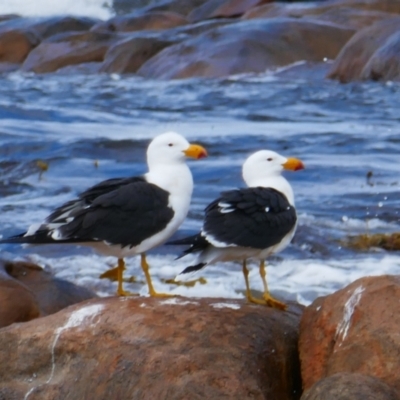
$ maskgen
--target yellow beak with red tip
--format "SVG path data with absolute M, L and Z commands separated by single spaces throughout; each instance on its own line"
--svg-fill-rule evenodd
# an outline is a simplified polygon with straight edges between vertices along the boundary
M 189 157 L 197 159 L 199 159 L 207 157 L 208 155 L 207 151 L 201 146 L 196 144 L 192 144 L 184 151 L 183 151 L 186 156 Z
M 304 165 L 301 160 L 300 160 L 296 158 L 288 158 L 286 162 L 283 164 L 282 165 L 286 170 L 297 171 L 305 168 Z

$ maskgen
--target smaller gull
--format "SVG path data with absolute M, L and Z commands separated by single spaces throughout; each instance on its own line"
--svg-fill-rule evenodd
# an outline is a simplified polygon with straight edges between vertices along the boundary
M 222 192 L 219 198 L 210 203 L 205 210 L 205 216 L 201 232 L 193 236 L 172 242 L 168 244 L 185 244 L 191 246 L 182 253 L 181 257 L 191 253 L 197 254 L 197 258 L 193 265 L 187 267 L 176 277 L 177 281 L 183 275 L 197 271 L 210 264 L 220 261 L 241 260 L 246 287 L 246 294 L 248 301 L 281 309 L 286 309 L 286 305 L 270 295 L 266 280 L 265 261 L 267 257 L 284 249 L 290 242 L 295 232 L 297 221 L 293 191 L 289 183 L 281 174 L 284 169 L 296 171 L 305 168 L 300 160 L 293 158 L 286 158 L 272 151 L 262 150 L 251 155 L 243 165 L 243 178 L 248 187 L 240 189 Z M 249 284 L 247 264 L 247 259 L 254 259 L 259 261 L 259 271 L 263 284 L 264 290 L 262 299 L 255 298 L 251 293 Z

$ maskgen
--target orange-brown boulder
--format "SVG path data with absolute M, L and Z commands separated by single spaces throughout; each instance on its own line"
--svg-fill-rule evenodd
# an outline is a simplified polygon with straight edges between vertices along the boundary
M 323 379 L 319 381 L 302 395 L 301 400 L 399 400 L 400 398 L 394 389 L 377 378 L 359 373 L 339 373 Z
M 91 62 L 102 62 L 109 47 L 122 38 L 115 33 L 109 32 L 90 32 L 73 32 L 56 35 L 45 40 L 29 54 L 22 66 L 22 71 L 30 71 L 38 73 L 42 73 L 53 72 L 65 66 Z
M 297 348 L 298 311 L 282 312 L 275 309 L 247 304 L 242 301 L 214 299 L 181 299 L 119 298 L 110 298 L 90 300 L 39 320 L 11 326 L 0 330 L 0 340 L 2 347 L 0 354 L 0 393 L 7 393 L 8 399 L 44 400 L 63 399 L 85 400 L 90 399 L 219 399 L 298 399 L 300 395 L 300 381 Z
M 104 30 L 125 32 L 147 30 L 163 30 L 173 28 L 179 26 L 185 25 L 189 22 L 186 18 L 179 14 L 171 12 L 160 12 L 136 13 L 114 17 L 107 21 L 96 24 L 92 29 L 94 31 L 99 31 Z
M 321 379 L 343 372 L 360 373 L 372 376 L 380 379 L 400 393 L 400 382 L 399 378 L 400 364 L 400 314 L 397 307 L 400 302 L 400 276 L 387 276 L 383 276 L 362 278 L 329 296 L 317 298 L 305 311 L 301 321 L 299 346 L 303 383 L 303 388 L 308 389 Z
M 2 269 L 0 269 L 0 329 L 16 322 L 22 322 L 29 321 L 40 316 L 40 308 L 37 300 L 34 295 L 29 289 L 19 282 L 13 279 Z
M 354 80 L 360 80 L 362 77 L 362 71 L 376 51 L 387 43 L 388 39 L 395 33 L 400 31 L 400 17 L 396 17 L 386 20 L 380 21 L 369 27 L 367 27 L 357 32 L 342 49 L 337 57 L 328 74 L 328 78 L 337 79 L 342 82 L 348 82 Z
M 173 42 L 157 38 L 158 37 L 132 37 L 117 43 L 109 48 L 105 56 L 103 64 L 101 68 L 101 72 L 114 73 L 135 73 L 145 62 L 167 46 L 173 44 Z
M 214 18 L 238 17 L 242 15 L 247 11 L 257 6 L 261 5 L 265 3 L 270 3 L 272 0 L 208 0 L 207 2 L 196 8 L 188 15 L 189 22 L 196 22 L 207 19 Z
M 148 78 L 178 79 L 196 76 L 209 77 L 220 77 L 235 74 L 250 72 L 263 72 L 267 69 L 287 65 L 300 60 L 321 61 L 325 58 L 331 59 L 336 57 L 341 48 L 353 34 L 354 30 L 342 28 L 332 24 L 290 19 L 277 19 L 266 20 L 257 19 L 235 23 L 210 30 L 203 34 L 175 45 L 168 47 L 149 60 L 139 69 L 138 74 Z
M 389 37 L 384 45 L 375 52 L 364 67 L 361 73 L 361 79 L 376 80 L 382 80 L 386 81 L 391 80 L 400 80 L 400 28 L 399 31 Z
M 65 17 L 38 18 L 12 18 L 0 23 L 0 62 L 20 63 L 24 61 L 30 51 L 40 43 L 40 41 L 50 36 L 67 31 L 84 31 L 90 29 L 97 20 L 89 18 Z
M 0 62 L 17 63 L 23 62 L 31 50 L 40 43 L 40 37 L 32 30 L 15 27 L 11 24 L 14 20 L 2 22 L 0 25 Z
M 60 279 L 53 277 L 51 273 L 37 265 L 29 262 L 15 261 L 4 261 L 0 266 L 10 277 L 22 284 L 33 294 L 39 306 L 42 315 L 49 315 L 69 306 L 98 296 L 95 293 L 88 289 L 74 284 L 65 280 Z

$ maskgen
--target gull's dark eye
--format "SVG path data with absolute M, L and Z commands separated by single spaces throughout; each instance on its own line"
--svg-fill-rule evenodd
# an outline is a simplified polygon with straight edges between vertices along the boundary
M 268 158 L 267 161 L 272 161 L 274 159 L 272 158 Z
M 171 143 L 169 143 L 168 146 L 171 147 L 174 145 Z

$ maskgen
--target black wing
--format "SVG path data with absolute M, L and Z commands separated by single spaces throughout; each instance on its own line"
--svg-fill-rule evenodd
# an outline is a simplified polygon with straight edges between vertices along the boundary
M 91 187 L 79 195 L 77 199 L 72 200 L 59 207 L 50 214 L 46 219 L 46 223 L 67 223 L 67 220 L 74 212 L 91 205 L 96 198 L 106 194 L 126 185 L 139 182 L 146 182 L 143 177 L 131 177 L 129 178 L 114 178 L 103 181 Z
M 133 247 L 139 244 L 144 240 L 164 229 L 169 222 L 173 218 L 174 212 L 172 208 L 168 206 L 169 198 L 169 193 L 155 185 L 147 182 L 140 178 L 129 178 L 120 180 L 114 179 L 105 181 L 89 189 L 80 195 L 78 200 L 66 203 L 52 213 L 38 231 L 32 236 L 20 236 L 4 240 L 4 242 L 52 243 L 70 243 L 99 241 Z M 60 240 L 51 240 L 51 234 L 53 229 L 58 229 Z
M 205 210 L 206 214 L 202 234 L 210 242 L 216 241 L 230 245 L 264 249 L 277 244 L 295 227 L 297 218 L 295 209 L 283 194 L 271 188 L 255 187 L 222 192 L 221 197 L 212 202 Z

